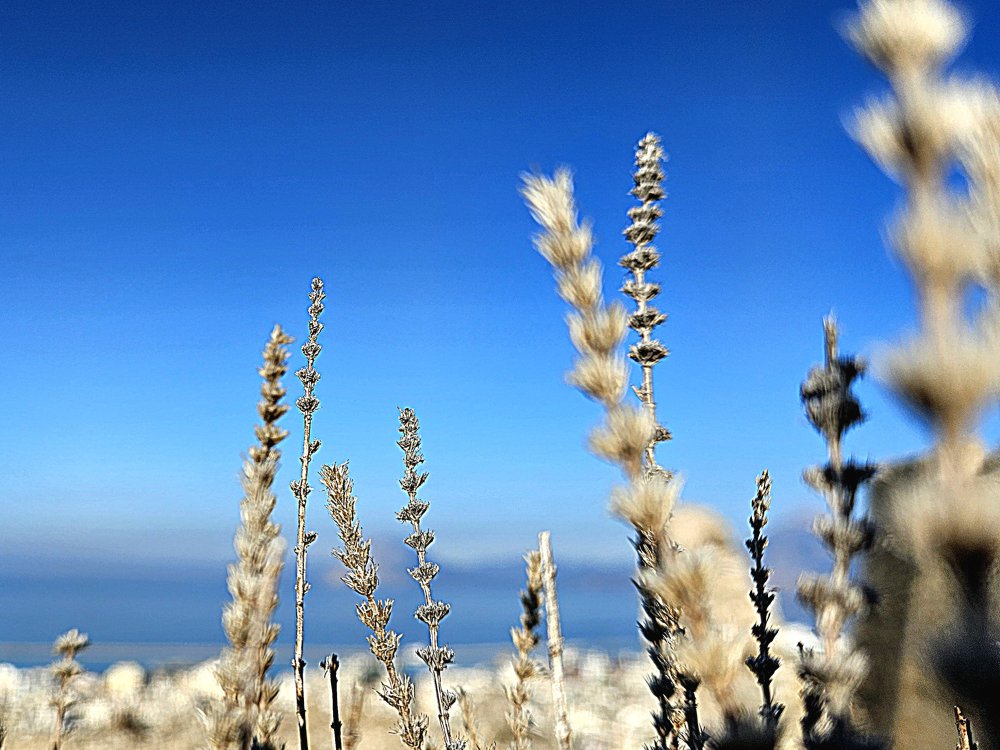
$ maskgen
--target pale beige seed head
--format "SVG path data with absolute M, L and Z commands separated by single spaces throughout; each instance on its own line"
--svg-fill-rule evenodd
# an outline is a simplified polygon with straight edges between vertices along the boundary
M 54 643 L 53 650 L 54 653 L 71 658 L 78 652 L 86 648 L 90 643 L 88 635 L 81 633 L 75 628 L 74 628 L 57 637 Z
M 713 547 L 703 547 L 684 551 L 665 559 L 658 569 L 646 571 L 642 577 L 644 585 L 660 597 L 665 602 L 682 611 L 682 624 L 696 638 L 705 632 L 717 612 L 723 612 L 732 603 L 725 599 L 720 600 L 717 584 L 720 579 L 733 575 L 732 561 Z
M 989 474 L 976 475 L 986 453 L 979 441 L 970 441 L 961 448 L 967 473 L 964 480 L 943 485 L 931 476 L 911 487 L 906 502 L 897 503 L 894 527 L 902 531 L 913 558 L 920 564 L 932 567 L 939 565 L 942 558 L 951 549 L 963 546 L 969 549 L 993 550 L 1000 558 L 1000 505 L 995 501 L 1000 490 L 1000 480 Z
M 623 399 L 627 385 L 628 373 L 624 358 L 612 355 L 610 356 L 587 356 L 576 359 L 573 370 L 566 375 L 567 382 L 583 391 L 586 395 L 600 402 L 610 409 L 616 407 Z
M 677 656 L 685 671 L 701 680 L 702 686 L 710 691 L 726 714 L 736 714 L 740 709 L 734 690 L 735 683 L 746 673 L 745 659 L 752 651 L 751 642 L 744 631 L 735 625 L 713 623 L 701 637 L 683 639 L 678 643 Z
M 615 488 L 612 493 L 610 508 L 611 512 L 629 523 L 641 533 L 657 536 L 661 534 L 669 522 L 680 493 L 682 482 L 678 477 L 668 478 L 658 473 L 652 473 L 640 477 L 629 485 Z
M 625 337 L 627 325 L 627 313 L 621 303 L 615 302 L 607 307 L 587 312 L 583 314 L 571 313 L 566 317 L 571 339 L 577 350 L 586 355 L 609 356 L 619 348 Z
M 604 424 L 591 431 L 589 442 L 590 448 L 596 455 L 622 467 L 626 474 L 631 477 L 638 477 L 641 471 L 644 452 L 653 435 L 655 425 L 647 410 L 629 405 L 609 407 Z
M 558 293 L 564 300 L 574 308 L 581 311 L 587 311 L 599 308 L 602 298 L 601 286 L 602 282 L 602 265 L 594 258 L 581 265 L 572 267 L 563 272 L 557 274 Z
M 946 0 L 870 0 L 861 5 L 859 13 L 847 30 L 847 36 L 859 51 L 887 74 L 918 75 L 945 63 L 958 52 L 966 37 L 967 24 L 962 14 Z
M 576 208 L 574 200 L 572 179 L 569 170 L 559 169 L 552 178 L 539 175 L 524 175 L 522 192 L 534 219 L 547 231 L 535 237 L 535 244 L 540 253 L 555 267 L 564 271 L 583 262 L 590 254 L 593 242 L 592 234 L 589 225 L 578 226 Z
M 982 408 L 996 397 L 1000 383 L 1000 352 L 996 336 L 979 337 L 966 330 L 934 343 L 922 338 L 903 345 L 886 356 L 881 369 L 883 378 L 909 403 L 928 420 L 953 434 L 960 434 L 973 426 Z
M 893 244 L 897 252 L 904 260 L 921 285 L 934 285 L 946 288 L 955 288 L 968 281 L 983 277 L 988 260 L 983 244 L 970 223 L 966 206 L 952 198 L 943 196 L 937 199 L 928 199 L 910 205 L 905 213 L 898 217 L 891 231 Z
M 554 267 L 564 271 L 580 264 L 590 255 L 593 244 L 592 230 L 588 223 L 568 231 L 552 231 L 535 237 L 534 241 L 537 249 Z

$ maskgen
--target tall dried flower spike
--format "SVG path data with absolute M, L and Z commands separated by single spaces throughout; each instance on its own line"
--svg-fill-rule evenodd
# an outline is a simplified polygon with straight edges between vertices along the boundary
M 921 574 L 910 586 L 907 582 L 906 637 L 900 650 L 902 665 L 915 658 L 923 669 L 934 652 L 939 675 L 977 718 L 985 736 L 1000 735 L 1000 724 L 992 718 L 999 672 L 995 623 L 983 617 L 994 604 L 984 585 L 1000 545 L 995 524 L 987 521 L 998 507 L 993 473 L 977 431 L 984 410 L 995 403 L 1000 392 L 1000 352 L 997 260 L 996 177 L 1000 172 L 1000 133 L 997 128 L 997 86 L 948 74 L 945 66 L 961 47 L 969 24 L 947 0 L 869 0 L 863 3 L 850 31 L 857 48 L 887 75 L 893 95 L 862 113 L 856 125 L 857 137 L 876 162 L 903 185 L 905 201 L 890 231 L 893 248 L 914 281 L 921 329 L 887 356 L 885 378 L 909 408 L 934 429 L 934 449 L 907 502 L 898 494 L 885 499 L 895 505 L 884 516 Z M 942 708 L 901 671 L 900 705 L 939 729 L 947 719 Z M 973 311 L 966 302 L 979 286 L 987 288 L 987 303 Z M 914 732 L 908 743 L 930 741 L 926 732 Z M 907 744 L 901 723 L 895 722 L 899 744 Z M 965 180 L 960 187 L 952 179 L 956 171 Z M 959 602 L 942 602 L 954 592 Z M 970 665 L 980 678 L 970 680 Z M 975 682 L 986 689 L 967 690 Z
M 775 597 L 774 589 L 767 587 L 771 571 L 764 563 L 764 552 L 769 541 L 763 530 L 768 521 L 767 515 L 770 508 L 771 484 L 769 473 L 766 469 L 757 479 L 757 491 L 752 503 L 752 513 L 749 519 L 752 535 L 744 542 L 754 563 L 749 572 L 754 585 L 749 594 L 758 615 L 758 622 L 754 624 L 751 631 L 758 644 L 758 654 L 747 658 L 746 663 L 755 676 L 762 692 L 761 716 L 771 733 L 775 731 L 784 706 L 773 700 L 772 678 L 781 661 L 771 653 L 770 646 L 779 632 L 770 626 L 770 607 Z
M 801 388 L 801 396 L 807 419 L 827 442 L 828 460 L 825 465 L 806 470 L 804 480 L 825 498 L 830 513 L 815 520 L 814 531 L 833 556 L 833 569 L 829 576 L 803 576 L 798 583 L 798 597 L 816 615 L 816 626 L 823 648 L 820 654 L 804 652 L 799 667 L 806 691 L 804 698 L 809 718 L 820 710 L 821 720 L 810 720 L 803 737 L 807 748 L 818 746 L 832 737 L 860 739 L 851 716 L 852 700 L 866 670 L 864 655 L 852 648 L 844 636 L 845 625 L 864 607 L 865 593 L 850 581 L 851 561 L 856 554 L 869 546 L 872 536 L 870 523 L 853 516 L 857 492 L 876 472 L 873 466 L 844 460 L 842 442 L 844 434 L 863 419 L 862 409 L 851 391 L 852 382 L 865 370 L 860 359 L 838 355 L 838 329 L 832 315 L 823 320 L 825 347 L 824 366 L 811 369 Z
M 426 716 L 414 712 L 414 686 L 408 677 L 397 668 L 395 660 L 402 636 L 388 629 L 393 603 L 391 599 L 384 600 L 375 598 L 379 581 L 377 563 L 370 557 L 371 539 L 365 539 L 356 511 L 357 500 L 353 494 L 353 482 L 349 476 L 348 464 L 322 465 L 321 478 L 327 494 L 327 508 L 338 529 L 338 533 L 343 546 L 333 550 L 333 554 L 343 563 L 347 571 L 341 580 L 364 600 L 356 607 L 359 620 L 373 632 L 367 639 L 371 652 L 384 668 L 387 677 L 379 693 L 380 697 L 395 710 L 399 718 L 394 730 L 404 745 L 412 750 L 421 750 L 424 746 L 428 721 Z
M 879 164 L 905 184 L 906 204 L 892 231 L 893 245 L 916 283 L 922 328 L 916 339 L 898 348 L 888 360 L 888 381 L 910 406 L 934 426 L 941 474 L 946 479 L 964 475 L 963 452 L 981 409 L 995 398 L 1000 378 L 1000 342 L 987 332 L 996 326 L 982 314 L 971 326 L 962 307 L 969 284 L 980 280 L 990 261 L 975 216 L 975 202 L 981 186 L 973 185 L 967 195 L 951 189 L 948 172 L 969 155 L 964 147 L 981 135 L 997 143 L 979 123 L 983 118 L 965 116 L 985 99 L 981 88 L 944 77 L 943 67 L 957 51 L 965 38 L 967 25 L 961 14 L 945 0 L 870 0 L 864 3 L 848 34 L 858 49 L 884 71 L 892 86 L 895 100 L 871 106 L 857 117 L 857 138 Z M 970 179 L 981 179 L 982 173 L 973 156 L 966 173 Z
M 77 703 L 72 691 L 72 684 L 75 678 L 85 670 L 76 660 L 76 655 L 90 645 L 89 637 L 74 628 L 59 636 L 54 643 L 53 652 L 62 658 L 51 665 L 50 669 L 56 681 L 56 690 L 51 700 L 55 712 L 50 750 L 60 750 L 67 731 L 67 722 L 68 712 Z
M 592 255 L 593 242 L 589 226 L 579 226 L 570 172 L 561 168 L 552 179 L 536 175 L 525 176 L 522 193 L 535 220 L 544 231 L 534 238 L 536 248 L 552 264 L 559 292 L 575 311 L 569 317 L 571 337 L 580 355 L 568 380 L 605 409 L 605 423 L 591 432 L 590 446 L 593 453 L 619 466 L 629 484 L 614 497 L 611 509 L 634 528 L 639 571 L 634 580 L 640 596 L 644 616 L 639 629 L 648 644 L 647 650 L 656 671 L 647 681 L 659 707 L 652 720 L 658 736 L 654 750 L 667 750 L 675 745 L 684 719 L 679 701 L 675 704 L 677 677 L 675 641 L 680 632 L 677 608 L 647 589 L 645 571 L 656 568 L 662 558 L 675 553 L 666 531 L 678 487 L 669 485 L 669 474 L 651 462 L 651 447 L 667 435 L 656 423 L 652 407 L 651 379 L 640 395 L 644 404 L 639 408 L 624 403 L 628 374 L 617 347 L 624 340 L 626 315 L 617 304 L 606 306 L 601 295 L 601 266 Z M 633 209 L 634 230 L 627 233 L 638 244 L 633 259 L 623 262 L 631 270 L 645 272 L 658 257 L 648 243 L 655 234 L 656 202 L 662 197 L 659 143 L 647 139 L 638 154 L 634 193 L 644 205 Z M 625 284 L 645 313 L 634 321 L 652 327 L 660 322 L 659 313 L 650 313 L 648 302 L 660 288 L 643 280 L 640 286 L 633 279 Z
M 432 677 L 437 705 L 438 715 L 446 750 L 463 750 L 465 742 L 453 738 L 450 722 L 449 710 L 456 700 L 455 694 L 443 688 L 442 671 L 453 661 L 454 653 L 447 645 L 439 647 L 438 640 L 440 624 L 450 611 L 450 604 L 433 599 L 431 585 L 439 570 L 438 565 L 427 561 L 427 549 L 434 539 L 434 532 L 421 529 L 421 520 L 430 504 L 417 498 L 417 494 L 429 475 L 416 469 L 424 462 L 419 431 L 419 422 L 412 408 L 401 408 L 399 417 L 401 438 L 397 443 L 404 453 L 404 475 L 399 481 L 401 489 L 408 495 L 407 503 L 396 515 L 398 520 L 410 524 L 413 530 L 404 542 L 417 554 L 417 566 L 407 571 L 420 587 L 425 601 L 416 609 L 415 617 L 427 625 L 430 645 L 417 650 L 417 654 L 426 665 Z
M 315 532 L 306 532 L 306 510 L 308 497 L 312 490 L 308 482 L 309 469 L 311 460 L 320 447 L 320 442 L 311 438 L 313 413 L 319 408 L 320 403 L 313 390 L 321 375 L 314 366 L 321 349 L 317 339 L 324 326 L 319 321 L 325 295 L 321 278 L 313 278 L 311 285 L 308 328 L 308 337 L 301 350 L 306 359 L 306 366 L 295 373 L 303 385 L 303 395 L 295 401 L 303 419 L 303 446 L 300 458 L 300 478 L 289 485 L 297 502 L 296 570 L 295 591 L 296 625 L 294 652 L 292 662 L 294 677 L 297 722 L 300 750 L 308 750 L 308 733 L 304 687 L 304 674 L 305 662 L 303 656 L 304 626 L 304 598 L 311 585 L 306 580 L 307 547 L 317 539 Z
M 630 275 L 621 291 L 636 301 L 636 310 L 628 319 L 628 326 L 639 335 L 639 341 L 629 347 L 629 357 L 641 368 L 642 386 L 632 388 L 648 411 L 655 426 L 653 434 L 645 449 L 645 464 L 651 470 L 659 470 L 655 454 L 656 443 L 670 439 L 670 433 L 656 422 L 656 402 L 654 398 L 652 368 L 670 352 L 653 335 L 653 330 L 668 317 L 649 302 L 660 292 L 660 285 L 646 280 L 646 273 L 658 265 L 661 256 L 652 243 L 660 229 L 657 221 L 663 214 L 657 203 L 665 197 L 662 185 L 664 174 L 662 168 L 664 154 L 658 135 L 649 133 L 638 142 L 635 155 L 634 187 L 630 193 L 640 201 L 640 205 L 629 209 L 628 214 L 633 223 L 623 232 L 634 249 L 622 257 L 619 264 L 628 270 Z
M 541 622 L 543 587 L 540 552 L 533 550 L 525 556 L 527 584 L 520 596 L 522 611 L 519 628 L 512 628 L 511 637 L 517 653 L 512 661 L 516 681 L 514 686 L 505 690 L 510 707 L 507 718 L 513 737 L 512 750 L 530 750 L 532 718 L 527 706 L 531 697 L 529 682 L 538 672 L 538 664 L 531 656 L 540 639 L 538 631 Z
M 210 745 L 217 750 L 275 750 L 280 747 L 276 738 L 280 717 L 272 705 L 277 695 L 279 685 L 266 677 L 274 658 L 272 646 L 280 628 L 270 620 L 278 602 L 278 580 L 283 564 L 285 545 L 271 516 L 277 500 L 272 489 L 280 455 L 277 445 L 288 434 L 276 424 L 289 408 L 280 401 L 286 393 L 281 383 L 289 353 L 285 347 L 293 340 L 276 325 L 264 350 L 263 364 L 259 371 L 263 381 L 257 410 L 263 422 L 254 429 L 258 443 L 250 448 L 243 467 L 241 513 L 241 524 L 233 539 L 238 561 L 229 567 L 228 586 L 233 599 L 223 611 L 223 625 L 230 644 L 221 654 L 216 674 L 223 692 L 223 702 L 210 706 L 206 714 Z

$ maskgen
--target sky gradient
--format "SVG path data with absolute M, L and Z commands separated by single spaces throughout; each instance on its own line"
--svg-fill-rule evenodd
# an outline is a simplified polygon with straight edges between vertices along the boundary
M 10 340 L 0 363 L 9 426 L 0 433 L 0 559 L 19 559 L 52 576 L 80 561 L 111 566 L 228 561 L 238 515 L 240 455 L 252 444 L 261 347 L 275 322 L 303 339 L 310 278 L 321 275 L 328 287 L 315 428 L 322 463 L 350 459 L 365 528 L 381 537 L 404 534 L 392 512 L 403 504 L 396 406 L 413 406 L 422 422 L 435 559 L 467 564 L 517 560 L 542 528 L 552 529 L 556 556 L 569 563 L 621 563 L 631 556 L 624 529 L 604 510 L 616 471 L 586 453 L 585 437 L 601 410 L 562 382 L 573 355 L 549 268 L 530 245 L 534 226 L 517 193 L 521 172 L 572 167 L 581 214 L 593 220 L 609 298 L 620 284 L 633 145 L 648 129 L 660 133 L 668 156 L 657 305 L 671 317 L 657 332 L 672 354 L 654 372 L 660 413 L 676 439 L 659 447 L 660 463 L 684 475 L 686 500 L 710 505 L 742 531 L 757 473 L 771 468 L 776 522 L 800 523 L 823 507 L 799 479 L 803 467 L 823 460 L 824 447 L 800 413 L 798 383 L 822 355 L 821 317 L 833 308 L 842 324 L 842 349 L 872 356 L 913 324 L 911 286 L 883 243 L 883 227 L 900 194 L 844 132 L 851 110 L 885 86 L 835 30 L 852 9 L 851 2 L 777 0 L 647 3 L 466 2 L 401 3 L 11 2 L 0 8 L 0 288 Z M 872 419 L 847 438 L 850 452 L 879 462 L 919 450 L 927 437 L 870 379 L 857 389 Z M 1000 5 L 978 0 L 964 4 L 977 25 L 956 70 L 1000 73 Z M 289 539 L 294 529 L 293 499 L 286 489 L 297 470 L 298 421 L 292 412 L 277 511 Z M 312 554 L 324 556 L 336 538 L 318 490 L 312 496 L 308 524 L 320 534 Z M 984 428 L 991 445 L 1000 435 L 995 414 Z

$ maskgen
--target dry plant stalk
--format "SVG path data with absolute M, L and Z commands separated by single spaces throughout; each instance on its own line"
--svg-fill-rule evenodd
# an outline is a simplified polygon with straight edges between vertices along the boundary
M 555 734 L 560 750 L 570 750 L 572 743 L 572 732 L 568 716 L 568 707 L 563 666 L 563 642 L 556 585 L 556 570 L 551 549 L 550 532 L 544 531 L 539 534 L 540 573 L 543 585 L 549 661 L 555 717 Z
M 754 564 L 749 573 L 755 587 L 748 593 L 760 619 L 752 628 L 752 633 L 758 644 L 758 654 L 747 658 L 746 664 L 754 675 L 761 689 L 762 699 L 760 714 L 768 730 L 773 734 L 777 731 L 778 722 L 784 709 L 783 705 L 774 701 L 772 679 L 780 664 L 780 660 L 771 653 L 770 647 L 779 632 L 770 626 L 770 609 L 775 597 L 775 590 L 767 586 L 772 571 L 764 563 L 764 553 L 769 541 L 763 530 L 767 523 L 771 497 L 771 479 L 766 468 L 757 479 L 757 490 L 752 502 L 752 513 L 749 519 L 752 535 L 745 542 Z
M 623 232 L 634 249 L 620 259 L 619 264 L 630 272 L 631 278 L 626 281 L 621 291 L 636 302 L 636 311 L 628 317 L 628 326 L 639 335 L 639 342 L 629 347 L 629 357 L 641 367 L 642 388 L 633 386 L 633 390 L 648 411 L 655 426 L 654 433 L 646 447 L 645 462 L 647 469 L 658 469 L 655 451 L 656 443 L 670 439 L 670 432 L 657 423 L 656 411 L 657 407 L 653 391 L 653 367 L 670 353 L 652 334 L 654 329 L 668 317 L 649 302 L 660 293 L 660 285 L 646 281 L 646 273 L 658 265 L 660 258 L 659 253 L 652 243 L 659 231 L 657 221 L 663 214 L 657 203 L 666 197 L 662 185 L 664 177 L 662 166 L 664 154 L 659 137 L 653 133 L 648 133 L 638 144 L 635 155 L 634 186 L 630 193 L 642 203 L 627 210 L 632 224 Z
M 276 424 L 289 408 L 280 402 L 286 393 L 281 383 L 289 354 L 285 346 L 293 340 L 276 325 L 264 350 L 263 364 L 259 371 L 263 381 L 257 411 L 263 423 L 255 427 L 257 444 L 250 448 L 243 466 L 241 513 L 241 524 L 233 540 L 238 562 L 229 566 L 228 585 L 233 599 L 223 611 L 223 626 L 231 645 L 221 653 L 216 675 L 223 692 L 223 702 L 211 705 L 206 713 L 210 745 L 217 750 L 277 750 L 276 736 L 281 717 L 272 706 L 278 692 L 278 684 L 266 677 L 274 658 L 272 646 L 280 628 L 270 620 L 278 602 L 278 580 L 283 564 L 285 545 L 271 516 L 277 500 L 272 489 L 280 455 L 277 446 L 288 434 Z
M 905 204 L 892 229 L 892 244 L 912 276 L 918 297 L 920 331 L 889 355 L 887 381 L 912 411 L 930 423 L 936 439 L 929 473 L 915 489 L 913 502 L 897 509 L 896 525 L 909 535 L 913 556 L 924 576 L 949 576 L 951 590 L 957 593 L 952 633 L 943 627 L 928 635 L 936 667 L 968 709 L 974 712 L 991 745 L 1000 741 L 1000 719 L 995 710 L 995 695 L 1000 686 L 1000 657 L 989 582 L 1000 553 L 1000 519 L 995 484 L 982 478 L 985 451 L 975 432 L 984 408 L 995 402 L 1000 391 L 1000 324 L 996 190 L 1000 173 L 1000 129 L 997 125 L 999 95 L 993 85 L 946 77 L 945 68 L 963 44 L 969 26 L 961 13 L 945 0 L 871 0 L 864 4 L 850 31 L 857 49 L 885 74 L 894 92 L 890 99 L 869 104 L 857 117 L 856 136 L 876 161 L 905 187 Z M 967 312 L 965 301 L 977 283 L 988 290 L 989 301 L 980 311 Z M 953 190 L 950 179 L 953 169 L 962 169 L 969 190 Z
M 294 678 L 297 720 L 300 750 L 308 750 L 308 730 L 306 718 L 306 702 L 304 690 L 304 671 L 306 664 L 303 657 L 304 625 L 304 597 L 311 587 L 306 578 L 307 549 L 317 538 L 316 532 L 306 532 L 306 510 L 308 497 L 312 490 L 308 482 L 309 469 L 311 460 L 320 447 L 320 441 L 311 439 L 311 430 L 313 414 L 320 405 L 319 399 L 314 395 L 314 388 L 321 376 L 314 366 L 321 349 L 317 338 L 324 326 L 319 321 L 319 316 L 323 311 L 323 280 L 314 277 L 311 284 L 308 330 L 308 337 L 301 350 L 306 359 L 306 366 L 295 373 L 303 385 L 303 395 L 296 400 L 296 405 L 303 417 L 303 446 L 300 458 L 300 478 L 289 485 L 297 503 L 297 531 L 295 551 L 296 559 L 295 601 L 296 625 L 294 652 L 292 662 Z
M 455 704 L 456 694 L 443 688 L 442 673 L 454 659 L 454 651 L 447 646 L 438 646 L 439 625 L 450 611 L 450 605 L 442 601 L 433 600 L 431 583 L 439 571 L 439 565 L 427 561 L 426 552 L 434 537 L 434 531 L 421 529 L 421 519 L 430 506 L 428 502 L 418 499 L 417 494 L 429 476 L 427 472 L 418 473 L 417 468 L 425 460 L 420 450 L 419 422 L 412 408 L 403 408 L 399 415 L 401 439 L 397 443 L 404 453 L 404 476 L 399 480 L 400 486 L 408 497 L 407 504 L 395 514 L 399 521 L 411 524 L 413 531 L 404 541 L 417 555 L 418 565 L 407 571 L 420 587 L 425 601 L 416 609 L 415 617 L 428 627 L 429 645 L 418 649 L 417 654 L 426 665 L 432 677 L 439 719 L 446 750 L 462 750 L 464 743 L 453 739 L 448 711 Z
M 488 750 L 480 743 L 479 732 L 475 718 L 475 708 L 472 700 L 467 691 L 463 688 L 458 688 L 456 694 L 468 743 L 472 750 Z M 495 742 L 489 746 L 489 750 L 495 750 Z
M 512 750 L 530 750 L 531 740 L 532 717 L 528 709 L 531 693 L 529 682 L 538 672 L 538 664 L 532 657 L 532 653 L 539 643 L 538 629 L 540 624 L 543 590 L 540 553 L 534 549 L 525 556 L 527 584 L 520 596 L 522 611 L 520 618 L 520 628 L 511 628 L 511 637 L 516 650 L 512 663 L 516 679 L 515 685 L 505 691 L 510 707 L 507 718 L 513 737 Z
M 803 650 L 799 670 L 805 686 L 807 710 L 803 720 L 804 739 L 808 748 L 828 735 L 846 743 L 862 740 L 853 727 L 852 706 L 854 696 L 866 673 L 867 661 L 863 653 L 852 647 L 844 636 L 846 624 L 865 607 L 865 592 L 849 579 L 852 558 L 871 545 L 872 529 L 867 520 L 853 517 L 857 492 L 876 472 L 873 466 L 843 459 L 842 441 L 845 432 L 865 419 L 861 407 L 851 390 L 854 380 L 864 372 L 864 364 L 858 358 L 838 356 L 838 326 L 831 315 L 824 318 L 825 355 L 824 365 L 811 370 L 800 388 L 807 419 L 827 442 L 828 461 L 824 466 L 808 469 L 804 474 L 805 481 L 826 499 L 830 514 L 815 519 L 813 530 L 833 556 L 833 567 L 829 576 L 802 575 L 797 587 L 800 600 L 815 613 L 816 626 L 822 645 L 822 654 Z
M 589 225 L 579 226 L 569 171 L 561 169 L 551 178 L 535 175 L 525 176 L 522 193 L 532 214 L 544 231 L 533 239 L 537 249 L 553 266 L 560 296 L 575 310 L 567 317 L 572 341 L 580 354 L 567 380 L 605 408 L 605 424 L 591 433 L 590 448 L 597 455 L 619 466 L 629 484 L 615 491 L 610 508 L 634 528 L 639 573 L 634 580 L 645 613 L 640 628 L 656 672 L 647 682 L 659 705 L 653 717 L 657 740 L 654 750 L 666 750 L 675 744 L 683 716 L 672 700 L 677 692 L 677 668 L 674 642 L 679 633 L 679 611 L 648 589 L 645 572 L 655 570 L 676 551 L 667 535 L 667 528 L 680 488 L 650 457 L 656 442 L 669 436 L 656 422 L 650 369 L 666 352 L 649 334 L 662 319 L 662 314 L 646 304 L 659 292 L 659 286 L 646 281 L 644 273 L 658 261 L 658 255 L 648 242 L 655 236 L 656 202 L 662 195 L 659 143 L 655 136 L 646 136 L 637 153 L 636 194 L 644 204 L 633 215 L 635 229 L 626 230 L 637 246 L 621 263 L 634 272 L 626 287 L 642 308 L 629 319 L 620 303 L 605 306 L 601 292 L 602 272 L 600 264 L 592 255 L 593 241 Z M 628 319 L 645 338 L 631 352 L 643 368 L 643 388 L 636 390 L 643 404 L 639 409 L 624 401 L 629 372 L 619 351 Z
M 364 600 L 355 607 L 360 621 L 373 632 L 367 639 L 372 654 L 385 668 L 386 680 L 379 693 L 380 697 L 397 712 L 399 718 L 395 730 L 404 745 L 414 750 L 423 749 L 428 723 L 428 717 L 413 712 L 414 686 L 408 677 L 397 668 L 395 659 L 402 636 L 388 629 L 394 600 L 375 599 L 378 582 L 378 566 L 370 555 L 371 540 L 363 538 L 363 531 L 356 514 L 356 499 L 353 494 L 353 481 L 349 478 L 348 464 L 323 465 L 320 475 L 328 497 L 327 507 L 337 527 L 343 546 L 332 553 L 343 563 L 348 572 L 340 579 Z
M 340 716 L 338 686 L 339 661 L 336 654 L 332 653 L 318 664 L 330 681 L 331 703 L 331 727 L 333 734 L 335 750 L 343 750 L 342 723 Z
M 349 701 L 346 712 L 345 732 L 343 738 L 344 750 L 352 750 L 359 744 L 362 734 L 362 719 L 367 698 L 369 693 L 374 685 L 378 680 L 378 671 L 369 670 L 359 679 L 355 679 L 352 685 Z
M 965 717 L 960 707 L 956 705 L 954 709 L 956 728 L 958 735 L 958 742 L 956 746 L 956 750 L 978 750 L 978 744 L 973 740 L 971 725 L 967 717 Z
M 85 670 L 76 660 L 76 655 L 90 645 L 89 637 L 74 628 L 56 638 L 52 651 L 62 658 L 50 666 L 51 671 L 57 682 L 56 691 L 51 701 L 55 714 L 50 746 L 51 750 L 60 750 L 66 733 L 66 720 L 68 712 L 76 703 L 71 690 L 72 681 Z

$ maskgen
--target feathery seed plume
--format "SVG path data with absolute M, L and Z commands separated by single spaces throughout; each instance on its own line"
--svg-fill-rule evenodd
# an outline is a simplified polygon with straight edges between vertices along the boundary
M 259 371 L 262 378 L 261 399 L 257 408 L 262 423 L 254 428 L 258 442 L 249 451 L 243 466 L 241 513 L 241 524 L 233 539 L 238 561 L 229 567 L 228 586 L 233 599 L 223 611 L 223 625 L 231 645 L 221 653 L 216 675 L 223 692 L 223 702 L 210 706 L 205 715 L 209 730 L 209 743 L 216 750 L 279 750 L 276 736 L 281 717 L 272 706 L 278 691 L 278 684 L 266 677 L 274 658 L 272 646 L 280 628 L 270 620 L 278 602 L 277 587 L 285 549 L 279 528 L 270 518 L 277 500 L 272 489 L 280 455 L 277 446 L 288 434 L 276 424 L 289 408 L 280 401 L 286 394 L 280 379 L 286 373 L 288 352 L 285 346 L 293 340 L 276 325 L 264 350 L 263 364 Z
M 341 580 L 364 600 L 356 608 L 359 620 L 373 632 L 367 639 L 371 652 L 384 668 L 387 676 L 378 695 L 400 716 L 395 729 L 402 743 L 413 750 L 421 750 L 424 746 L 428 722 L 427 716 L 414 713 L 414 684 L 396 667 L 395 659 L 402 636 L 388 629 L 394 601 L 375 598 L 379 581 L 377 564 L 371 557 L 371 540 L 364 538 L 362 528 L 356 514 L 356 499 L 353 493 L 353 482 L 349 476 L 348 464 L 322 465 L 321 478 L 328 497 L 327 508 L 336 525 L 343 547 L 333 550 L 333 554 L 343 563 L 347 571 Z

